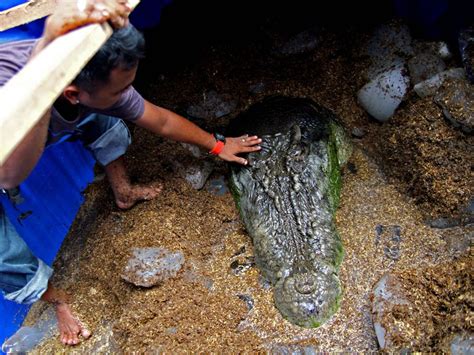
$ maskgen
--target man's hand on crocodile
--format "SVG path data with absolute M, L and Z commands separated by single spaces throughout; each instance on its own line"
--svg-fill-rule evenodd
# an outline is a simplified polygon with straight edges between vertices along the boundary
M 239 137 L 227 137 L 226 142 L 224 147 L 219 155 L 221 159 L 231 162 L 235 162 L 243 165 L 247 165 L 248 163 L 247 159 L 237 156 L 237 154 L 243 153 L 247 153 L 257 151 L 262 148 L 258 145 L 263 141 L 257 136 L 244 135 Z

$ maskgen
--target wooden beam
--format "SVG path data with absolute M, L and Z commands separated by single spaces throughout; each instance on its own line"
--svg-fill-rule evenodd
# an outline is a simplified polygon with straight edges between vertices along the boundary
M 47 16 L 53 12 L 56 6 L 56 0 L 30 0 L 30 1 L 12 8 L 0 12 L 0 32 L 20 25 L 25 24 L 43 17 Z
M 112 33 L 111 27 L 107 24 L 94 24 L 77 29 L 58 38 L 51 43 L 39 53 L 18 73 L 0 89 L 0 165 L 2 165 L 11 153 L 31 129 L 53 104 L 65 87 L 69 84 L 109 37 Z M 140 0 L 134 0 L 132 5 L 133 9 L 138 4 Z

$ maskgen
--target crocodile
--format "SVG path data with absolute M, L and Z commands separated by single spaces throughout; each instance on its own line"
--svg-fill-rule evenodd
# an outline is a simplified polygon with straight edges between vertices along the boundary
M 244 166 L 231 166 L 230 187 L 245 227 L 253 243 L 256 264 L 265 278 L 274 286 L 274 299 L 276 307 L 287 321 L 306 328 L 318 327 L 329 319 L 338 310 L 342 294 L 338 273 L 343 257 L 343 247 L 335 225 L 334 216 L 338 205 L 341 185 L 341 168 L 349 159 L 352 149 L 338 117 L 331 111 L 306 98 L 277 96 L 267 98 L 251 107 L 232 121 L 227 132 L 235 136 L 246 133 L 259 135 L 262 139 L 261 150 L 247 155 L 248 164 Z

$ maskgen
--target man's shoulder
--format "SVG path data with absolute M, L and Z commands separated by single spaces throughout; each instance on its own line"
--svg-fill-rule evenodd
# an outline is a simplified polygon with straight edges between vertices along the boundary
M 0 44 L 0 86 L 2 85 L 23 68 L 28 61 L 30 57 L 33 48 L 37 40 L 35 39 L 26 40 L 10 42 Z

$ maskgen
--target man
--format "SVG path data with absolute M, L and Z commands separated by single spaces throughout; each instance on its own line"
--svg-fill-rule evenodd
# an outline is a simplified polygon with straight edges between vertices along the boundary
M 130 184 L 122 158 L 130 142 L 130 134 L 122 119 L 127 120 L 169 139 L 194 144 L 227 161 L 247 164 L 246 160 L 236 154 L 258 150 L 261 140 L 255 136 L 250 137 L 226 138 L 206 132 L 181 116 L 144 100 L 132 86 L 136 73 L 139 59 L 143 58 L 144 38 L 128 22 L 129 8 L 125 0 L 84 0 L 74 1 L 64 0 L 58 6 L 57 10 L 47 19 L 43 35 L 39 40 L 8 43 L 0 46 L 0 86 L 4 84 L 14 75 L 33 57 L 60 35 L 83 24 L 108 21 L 117 28 L 113 35 L 62 94 L 54 104 L 22 141 L 0 168 L 0 189 L 8 190 L 17 188 L 33 170 L 45 147 L 70 139 L 80 139 L 104 168 L 114 194 L 117 207 L 124 209 L 132 207 L 137 201 L 153 199 L 162 190 L 160 185 L 143 186 Z M 26 244 L 18 234 L 0 205 L 0 288 L 5 298 L 20 303 L 33 303 L 40 299 L 55 304 L 61 340 L 64 344 L 78 344 L 80 335 L 86 339 L 91 334 L 72 313 L 66 293 L 53 287 L 49 282 L 52 272 L 51 268 L 33 255 Z

